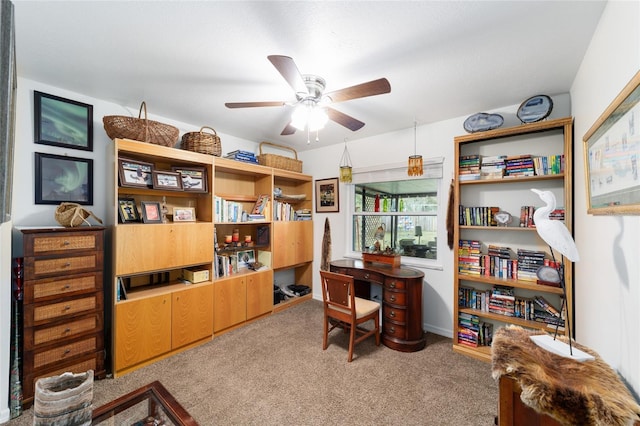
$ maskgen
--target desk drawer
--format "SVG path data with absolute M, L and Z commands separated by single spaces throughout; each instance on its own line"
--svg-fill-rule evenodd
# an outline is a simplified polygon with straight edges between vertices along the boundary
M 402 279 L 386 277 L 384 281 L 384 285 L 386 288 L 393 289 L 403 290 L 406 289 L 406 282 Z
M 68 253 L 78 251 L 102 250 L 102 231 L 83 231 L 81 232 L 75 232 L 44 234 L 25 235 L 25 249 L 24 256 L 34 256 L 47 255 L 57 253 Z
M 352 269 L 349 274 L 353 276 L 355 280 L 365 281 L 382 285 L 384 281 L 383 275 L 377 273 L 361 270 L 354 270 Z
M 387 318 L 391 320 L 400 322 L 405 324 L 406 320 L 406 310 L 404 309 L 392 307 L 387 305 L 383 304 L 383 314 L 384 318 Z
M 383 332 L 385 335 L 395 337 L 401 339 L 406 339 L 406 329 L 404 326 L 400 325 L 387 321 L 383 326 Z
M 406 306 L 407 302 L 406 292 L 402 292 L 390 291 L 385 288 L 383 292 L 383 300 L 388 303 L 402 306 Z

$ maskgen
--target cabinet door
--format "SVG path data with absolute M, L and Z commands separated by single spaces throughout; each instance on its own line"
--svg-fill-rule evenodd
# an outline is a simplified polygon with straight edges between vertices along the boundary
M 283 221 L 283 222 L 273 222 L 274 233 L 273 244 L 273 269 L 286 267 L 314 260 L 313 259 L 313 240 L 312 221 Z
M 222 330 L 242 322 L 246 320 L 246 282 L 245 277 L 238 277 L 236 278 L 225 279 L 214 282 L 214 319 L 213 317 L 214 332 Z
M 272 270 L 252 274 L 247 276 L 247 319 L 251 319 L 269 312 L 273 309 L 273 274 Z
M 117 302 L 115 312 L 116 317 L 115 358 L 115 370 L 119 371 L 167 352 L 171 351 L 171 295 L 160 295 L 152 297 L 136 300 Z
M 175 349 L 213 335 L 213 284 L 195 287 L 187 287 L 183 290 L 177 291 L 172 294 L 172 348 Z

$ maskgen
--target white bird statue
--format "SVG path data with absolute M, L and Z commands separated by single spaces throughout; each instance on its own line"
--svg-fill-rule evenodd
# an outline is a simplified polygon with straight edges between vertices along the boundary
M 553 220 L 549 219 L 549 214 L 556 209 L 556 199 L 554 194 L 550 191 L 543 191 L 536 189 L 530 189 L 534 192 L 547 204 L 535 210 L 533 218 L 538 234 L 551 248 L 556 250 L 568 259 L 573 262 L 579 261 L 579 256 L 577 248 L 573 239 L 569 231 L 563 223 L 557 220 Z

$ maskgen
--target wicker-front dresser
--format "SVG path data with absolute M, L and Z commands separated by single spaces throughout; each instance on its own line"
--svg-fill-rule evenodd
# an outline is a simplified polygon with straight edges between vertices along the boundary
M 26 408 L 33 403 L 35 383 L 38 378 L 58 375 L 68 371 L 78 373 L 92 369 L 96 378 L 103 378 L 105 374 L 103 276 L 104 227 L 93 227 L 61 228 L 28 228 L 20 229 L 23 234 L 24 252 L 23 349 L 23 402 Z

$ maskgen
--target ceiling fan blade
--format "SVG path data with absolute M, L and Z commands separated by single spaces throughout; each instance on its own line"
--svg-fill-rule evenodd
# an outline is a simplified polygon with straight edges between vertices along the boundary
M 286 103 L 283 101 L 273 101 L 269 102 L 245 102 L 229 103 L 225 103 L 226 108 L 240 108 L 259 107 L 263 107 L 284 106 Z
M 297 129 L 289 123 L 285 126 L 285 127 L 281 133 L 281 135 L 291 135 L 295 133 Z
M 362 128 L 366 124 L 348 115 L 334 109 L 330 108 L 325 108 L 329 119 L 353 131 L 356 131 Z
M 333 103 L 382 94 L 389 93 L 391 89 L 389 81 L 385 78 L 379 79 L 353 86 L 327 93 L 325 96 L 329 97 Z
M 295 93 L 308 93 L 308 89 L 295 63 L 291 57 L 279 55 L 271 55 L 267 57 L 275 67 L 293 89 Z

